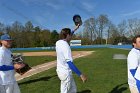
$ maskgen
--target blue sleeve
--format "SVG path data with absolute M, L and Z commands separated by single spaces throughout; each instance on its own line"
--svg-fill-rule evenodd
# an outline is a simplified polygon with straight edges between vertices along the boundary
M 130 71 L 132 75 L 135 79 L 136 81 L 136 85 L 138 89 L 139 93 L 140 91 L 140 80 L 139 80 L 134 77 L 136 72 L 137 68 L 135 69 L 130 69 Z
M 130 71 L 133 77 L 134 77 L 135 74 L 137 69 L 130 69 Z
M 71 35 L 73 35 L 75 31 L 71 31 Z
M 140 80 L 136 79 L 136 83 L 139 93 L 140 91 Z
M 78 69 L 73 63 L 74 62 L 68 61 L 67 63 L 72 71 L 74 71 L 79 77 L 81 74 L 81 73 Z
M 14 66 L 11 66 L 3 65 L 1 66 L 0 67 L 0 71 L 3 71 L 14 70 Z

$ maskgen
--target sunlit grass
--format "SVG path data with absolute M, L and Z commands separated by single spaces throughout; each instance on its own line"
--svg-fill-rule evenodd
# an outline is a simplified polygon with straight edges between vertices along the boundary
M 116 49 L 102 48 L 98 49 L 85 49 L 95 51 L 94 53 L 90 55 L 85 57 L 76 59 L 74 60 L 75 64 L 81 71 L 82 72 L 87 75 L 88 79 L 88 81 L 87 82 L 83 84 L 80 79 L 75 73 L 74 75 L 75 81 L 77 85 L 77 87 L 78 93 L 130 93 L 128 88 L 127 81 L 127 65 L 126 60 L 119 60 L 113 59 L 113 55 L 116 54 L 123 54 L 127 55 L 129 51 L 127 50 Z M 59 91 L 60 86 L 60 82 L 57 76 L 56 72 L 56 68 L 54 68 L 49 70 L 48 70 L 30 77 L 23 80 L 19 81 L 20 88 L 22 93 L 60 93 L 60 89 Z M 81 50 L 80 48 L 79 52 Z

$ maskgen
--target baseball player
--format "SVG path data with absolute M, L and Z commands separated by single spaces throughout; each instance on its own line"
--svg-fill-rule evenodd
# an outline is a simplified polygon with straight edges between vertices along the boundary
M 127 61 L 128 69 L 128 82 L 131 93 L 140 93 L 140 35 L 138 35 L 134 37 L 132 41 L 132 44 L 133 48 L 131 50 L 128 55 Z
M 76 87 L 75 82 L 72 75 L 72 71 L 74 71 L 82 80 L 84 83 L 87 79 L 86 76 L 82 74 L 74 64 L 73 61 L 71 51 L 69 44 L 68 44 L 71 39 L 72 35 L 74 32 L 75 31 L 79 28 L 79 24 L 75 29 L 75 30 L 71 32 L 71 29 L 67 28 L 62 29 L 62 30 L 60 34 L 60 40 L 57 41 L 56 44 L 57 61 L 57 71 L 56 69 L 59 78 L 61 81 L 61 93 L 76 93 L 77 91 Z
M 18 68 L 17 69 L 22 67 L 22 65 L 18 65 L 18 64 L 13 66 L 11 55 L 12 55 L 11 51 L 9 50 L 10 46 L 11 48 L 12 40 L 8 34 L 3 34 L 5 35 L 2 35 L 0 39 L 1 39 L 0 55 L 0 93 L 20 93 L 20 91 L 18 85 L 14 76 L 15 73 L 14 68 Z

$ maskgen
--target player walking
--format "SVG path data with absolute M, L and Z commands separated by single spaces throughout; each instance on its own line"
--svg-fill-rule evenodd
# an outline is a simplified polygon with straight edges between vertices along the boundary
M 59 78 L 61 81 L 61 93 L 76 93 L 77 91 L 76 87 L 75 82 L 72 75 L 72 71 L 74 71 L 82 80 L 84 83 L 87 79 L 86 76 L 82 74 L 74 64 L 73 61 L 70 47 L 68 43 L 69 43 L 72 37 L 72 35 L 74 32 L 75 31 L 79 28 L 79 24 L 75 29 L 75 30 L 71 32 L 71 29 L 67 28 L 62 29 L 60 35 L 60 40 L 57 41 L 56 44 L 57 61 L 57 71 L 56 69 Z

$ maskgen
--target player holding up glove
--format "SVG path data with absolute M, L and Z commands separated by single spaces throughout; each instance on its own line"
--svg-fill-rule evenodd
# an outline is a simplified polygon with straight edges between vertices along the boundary
M 74 31 L 71 34 L 71 30 L 69 28 L 65 28 L 61 30 L 60 36 L 60 40 L 57 41 L 56 44 L 57 61 L 57 71 L 56 69 L 59 78 L 61 81 L 61 93 L 76 93 L 77 91 L 74 79 L 73 80 L 72 71 L 73 71 L 80 77 L 83 82 L 85 82 L 87 79 L 87 77 L 79 71 L 77 67 L 74 65 L 73 61 L 70 47 L 68 43 L 69 43 L 72 37 L 72 35 L 74 32 L 75 31 L 79 28 L 79 25 L 77 25 Z

